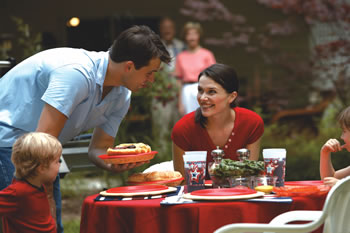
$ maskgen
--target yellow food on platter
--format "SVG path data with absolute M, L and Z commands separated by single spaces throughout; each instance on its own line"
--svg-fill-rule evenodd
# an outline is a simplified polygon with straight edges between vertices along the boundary
M 142 143 L 125 143 L 117 145 L 113 148 L 108 148 L 107 153 L 107 155 L 122 155 L 135 154 L 146 153 L 151 152 L 151 148 L 149 145 Z
M 269 185 L 261 185 L 263 186 L 259 186 L 255 187 L 255 190 L 258 191 L 265 192 L 263 193 L 268 194 L 272 192 L 273 188 L 273 186 Z

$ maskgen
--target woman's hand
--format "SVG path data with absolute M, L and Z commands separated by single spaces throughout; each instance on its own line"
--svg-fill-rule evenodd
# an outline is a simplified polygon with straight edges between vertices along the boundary
M 337 178 L 331 177 L 325 177 L 323 181 L 324 185 L 331 186 L 331 187 L 335 185 L 339 180 Z

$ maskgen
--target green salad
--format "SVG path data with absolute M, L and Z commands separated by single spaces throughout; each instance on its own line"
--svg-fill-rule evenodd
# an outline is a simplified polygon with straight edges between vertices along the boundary
M 264 162 L 262 161 L 254 161 L 250 160 L 238 161 L 234 161 L 230 159 L 222 159 L 220 164 L 214 169 L 212 171 L 212 175 L 219 177 L 227 177 L 244 176 L 242 177 L 251 176 L 255 176 L 261 174 L 264 170 Z

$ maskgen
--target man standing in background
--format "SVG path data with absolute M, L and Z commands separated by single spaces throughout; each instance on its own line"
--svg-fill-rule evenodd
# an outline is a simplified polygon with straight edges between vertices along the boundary
M 175 63 L 177 55 L 181 52 L 185 50 L 185 43 L 182 41 L 176 38 L 176 29 L 174 21 L 170 17 L 165 17 L 160 20 L 159 27 L 160 37 L 167 50 L 172 58 L 171 62 L 167 65 L 163 65 L 160 74 L 167 80 L 163 80 L 163 82 L 167 82 L 171 87 L 171 88 L 175 89 L 177 84 L 176 82 L 176 78 L 174 75 Z M 154 135 L 161 140 L 165 138 L 170 138 L 170 132 L 172 127 L 180 117 L 177 108 L 178 100 L 175 94 L 175 97 L 173 100 L 169 100 L 165 102 L 161 100 L 153 99 L 152 102 L 152 122 Z M 167 146 L 163 143 L 159 144 L 164 147 Z M 176 91 L 174 90 L 174 93 L 178 92 Z M 169 91 L 167 90 L 161 90 L 164 91 Z

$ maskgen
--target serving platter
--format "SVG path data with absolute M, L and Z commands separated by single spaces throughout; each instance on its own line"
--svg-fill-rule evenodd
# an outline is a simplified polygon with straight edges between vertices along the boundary
M 177 189 L 173 187 L 169 187 L 164 185 L 149 185 L 145 186 L 124 186 L 112 188 L 101 192 L 100 191 L 100 195 L 107 196 L 131 196 L 150 195 L 155 195 L 172 192 L 176 191 Z
M 198 190 L 190 193 L 184 194 L 184 198 L 195 200 L 228 200 L 247 199 L 265 196 L 264 195 L 264 193 L 250 189 L 229 188 L 226 188 L 222 189 L 208 189 Z
M 330 186 L 325 185 L 321 184 L 323 185 L 286 185 L 283 187 L 274 187 L 273 190 L 278 196 L 292 197 L 309 196 L 321 196 L 325 194 L 330 190 Z
M 106 163 L 109 164 L 124 164 L 129 163 L 142 162 L 150 160 L 154 158 L 154 156 L 159 152 L 155 151 L 150 151 L 152 152 L 136 154 L 118 155 L 108 155 L 106 154 L 97 156 L 101 159 Z
M 290 186 L 314 186 L 323 185 L 323 181 L 321 180 L 309 180 L 307 181 L 288 181 L 284 182 L 285 185 Z

